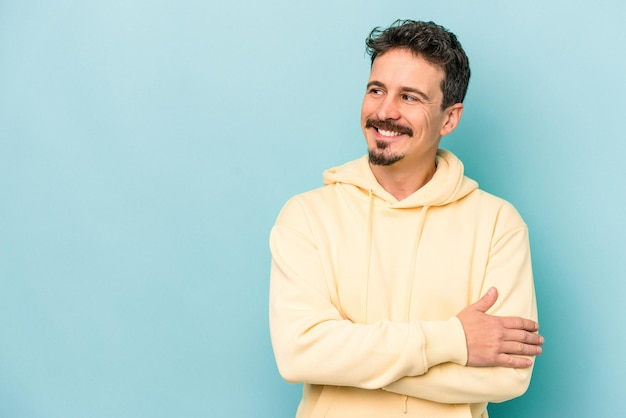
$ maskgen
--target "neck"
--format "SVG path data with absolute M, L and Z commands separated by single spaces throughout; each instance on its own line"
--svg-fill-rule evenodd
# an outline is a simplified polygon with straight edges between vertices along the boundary
M 433 160 L 431 164 L 414 167 L 405 168 L 400 165 L 393 164 L 389 166 L 382 166 L 370 164 L 372 172 L 379 183 L 382 187 L 399 201 L 404 199 L 418 190 L 431 180 L 436 170 L 436 166 Z

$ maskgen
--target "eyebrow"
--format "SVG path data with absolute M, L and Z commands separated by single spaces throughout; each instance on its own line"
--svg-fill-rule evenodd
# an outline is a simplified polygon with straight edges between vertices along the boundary
M 429 103 L 433 101 L 431 99 L 428 95 L 422 91 L 416 88 L 410 87 L 401 87 L 401 91 L 403 92 L 407 92 L 415 94 L 421 97 L 424 101 Z M 377 87 L 386 88 L 385 84 L 379 81 L 373 80 L 367 83 L 367 89 L 370 89 L 372 87 Z

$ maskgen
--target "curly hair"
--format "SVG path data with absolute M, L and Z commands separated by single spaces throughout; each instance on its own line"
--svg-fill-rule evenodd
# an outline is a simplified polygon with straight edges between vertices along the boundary
M 373 29 L 366 40 L 366 51 L 371 57 L 371 64 L 379 56 L 390 50 L 398 48 L 405 48 L 429 62 L 442 68 L 445 74 L 441 86 L 443 94 L 442 110 L 455 103 L 462 103 L 466 94 L 470 77 L 470 71 L 469 60 L 456 36 L 444 27 L 431 22 L 426 22 L 410 20 L 396 20 L 392 25 L 385 29 L 378 27 Z

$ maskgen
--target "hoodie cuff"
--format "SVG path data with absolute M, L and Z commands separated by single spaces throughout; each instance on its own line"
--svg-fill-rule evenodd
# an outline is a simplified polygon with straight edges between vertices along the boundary
M 457 317 L 453 317 L 446 321 L 425 321 L 420 323 L 421 328 L 425 339 L 425 352 L 428 365 L 428 368 L 435 366 L 442 363 L 451 362 L 459 364 L 463 366 L 467 364 L 467 344 L 464 330 L 460 321 Z

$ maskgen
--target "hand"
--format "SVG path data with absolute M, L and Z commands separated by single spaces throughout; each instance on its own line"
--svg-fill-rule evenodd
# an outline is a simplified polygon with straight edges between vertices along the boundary
M 544 338 L 536 333 L 539 327 L 534 321 L 518 317 L 499 317 L 486 314 L 487 310 L 493 306 L 498 297 L 497 290 L 492 287 L 480 300 L 462 310 L 457 316 L 461 322 L 465 332 L 468 352 L 467 366 L 483 367 L 496 366 L 515 368 L 524 368 L 532 366 L 532 360 L 519 356 L 536 356 L 541 354 Z

